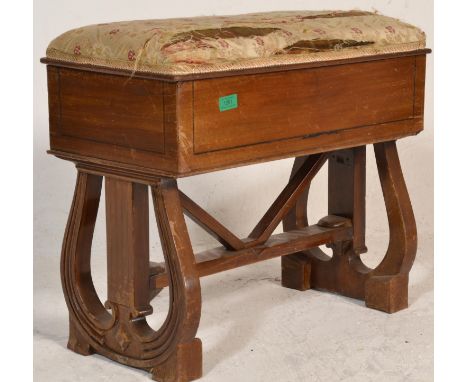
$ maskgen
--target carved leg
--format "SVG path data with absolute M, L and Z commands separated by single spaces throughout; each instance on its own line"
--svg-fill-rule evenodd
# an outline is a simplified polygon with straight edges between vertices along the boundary
M 350 218 L 353 222 L 353 249 L 358 254 L 366 252 L 365 239 L 365 169 L 366 157 L 365 147 L 357 147 L 353 149 L 341 150 L 329 155 L 328 171 L 329 175 L 329 183 L 328 210 L 329 214 Z M 304 291 L 311 288 L 311 262 L 308 255 L 304 253 L 296 254 L 282 257 L 282 285 L 289 288 Z M 307 227 L 309 225 L 307 217 L 307 206 L 310 183 L 297 202 L 295 208 L 291 209 L 283 222 L 284 231 L 289 231 L 299 228 Z M 307 159 L 307 157 L 300 157 L 295 159 L 291 175 L 291 179 Z M 324 260 L 328 260 L 328 256 L 319 249 L 315 248 L 311 250 L 315 257 Z
M 155 331 L 148 326 L 144 316 L 151 314 L 149 286 L 148 205 L 148 193 L 147 186 L 110 177 L 106 178 L 106 211 L 108 266 L 108 300 L 105 308 L 100 301 L 93 286 L 90 269 L 90 252 L 102 181 L 102 177 L 79 171 L 76 189 L 63 246 L 61 268 L 63 288 L 70 315 L 70 331 L 69 348 L 80 354 L 89 354 L 96 352 L 123 364 L 148 370 L 153 373 L 154 379 L 165 382 L 186 382 L 201 377 L 201 341 L 195 338 L 200 316 L 201 302 L 199 281 L 194 264 L 194 258 L 181 209 L 176 182 L 172 180 L 162 180 L 152 187 L 162 245 L 169 276 L 170 304 L 168 316 L 160 329 Z
M 312 288 L 327 290 L 351 297 L 365 300 L 367 306 L 390 313 L 407 308 L 408 277 L 416 252 L 416 228 L 412 209 L 400 165 L 395 141 L 374 144 L 379 174 L 388 217 L 390 236 L 389 248 L 382 262 L 373 270 L 366 267 L 359 258 L 366 249 L 364 241 L 365 154 L 364 147 L 350 150 L 343 150 L 331 156 L 329 167 L 329 213 L 351 218 L 353 222 L 353 241 L 332 244 L 333 254 L 331 259 L 316 247 L 309 251 L 282 257 L 282 282 L 284 286 L 300 290 Z M 283 223 L 285 231 L 307 226 L 307 193 L 306 191 Z M 305 159 L 297 158 L 292 173 Z
M 175 350 L 165 362 L 153 369 L 153 378 L 158 381 L 171 382 L 186 382 L 200 378 L 202 374 L 202 342 L 195 336 L 198 328 L 201 312 L 201 297 L 200 284 L 194 256 L 184 218 L 176 181 L 172 179 L 163 179 L 158 186 L 151 187 L 163 252 L 165 253 L 166 265 L 169 269 L 170 293 L 173 306 L 177 306 L 180 312 L 179 336 Z

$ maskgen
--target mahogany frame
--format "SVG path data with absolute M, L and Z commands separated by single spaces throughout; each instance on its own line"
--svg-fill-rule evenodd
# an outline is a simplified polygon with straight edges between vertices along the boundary
M 202 342 L 196 337 L 201 313 L 200 277 L 281 256 L 282 286 L 302 291 L 310 289 L 326 290 L 365 301 L 366 306 L 389 313 L 408 307 L 408 277 L 417 249 L 416 225 L 398 156 L 396 140 L 423 131 L 426 50 L 295 66 L 285 66 L 203 76 L 161 77 L 140 73 L 129 73 L 43 60 L 48 66 L 49 105 L 51 154 L 75 163 L 78 171 L 75 192 L 63 242 L 61 262 L 62 285 L 69 312 L 70 329 L 68 348 L 82 355 L 97 353 L 126 365 L 147 370 L 155 380 L 163 382 L 186 382 L 202 377 Z M 320 129 L 316 129 L 313 118 L 305 112 L 298 120 L 302 127 L 284 139 L 281 129 L 296 129 L 296 124 L 276 124 L 269 132 L 272 139 L 265 142 L 261 136 L 244 146 L 229 145 L 199 154 L 194 143 L 194 121 L 202 115 L 208 134 L 218 128 L 209 118 L 219 86 L 234 83 L 242 94 L 250 94 L 250 80 L 273 82 L 278 94 L 304 90 L 300 80 L 321 77 L 316 90 L 330 96 L 359 86 L 359 79 L 347 74 L 359 72 L 360 67 L 366 81 L 359 90 L 370 100 L 367 108 L 342 97 L 323 113 L 320 109 L 313 117 L 321 118 Z M 246 238 L 239 238 L 178 188 L 176 178 L 286 157 L 296 157 L 288 183 Z M 359 256 L 366 251 L 365 228 L 366 144 L 373 144 L 388 218 L 390 237 L 388 249 L 381 263 L 373 269 L 366 267 Z M 103 305 L 93 286 L 90 261 L 91 247 L 103 180 L 105 185 L 108 296 Z M 324 164 L 328 163 L 328 215 L 312 225 L 308 224 L 307 207 L 310 183 Z M 194 255 L 184 216 L 192 220 L 219 242 L 219 247 Z M 149 213 L 148 186 L 151 191 L 165 263 L 149 261 Z M 146 317 L 152 313 L 151 300 L 165 287 L 169 287 L 170 305 L 166 320 L 156 331 L 147 324 Z M 224 125 L 248 123 L 255 118 L 257 110 L 251 105 L 243 109 L 242 119 L 224 114 Z M 209 99 L 196 110 L 197 85 L 204 81 L 218 81 L 205 88 L 201 98 Z M 377 80 L 384 76 L 398 96 L 385 98 Z M 284 103 L 278 113 L 290 113 L 295 103 Z M 302 92 L 301 107 L 307 104 L 314 94 Z M 334 255 L 328 256 L 318 248 L 323 244 L 331 247 Z M 271 81 L 270 73 L 282 72 L 281 81 Z M 282 222 L 284 233 L 272 234 Z M 345 127 L 348 118 L 356 122 L 356 126 Z M 342 108 L 347 113 L 340 122 L 338 114 Z M 330 77 L 323 75 L 324 68 L 329 68 Z M 85 85 L 94 81 L 99 83 L 89 88 Z M 135 97 L 129 101 L 127 90 Z M 128 106 L 130 116 L 122 112 Z M 112 123 L 106 124 L 109 114 Z

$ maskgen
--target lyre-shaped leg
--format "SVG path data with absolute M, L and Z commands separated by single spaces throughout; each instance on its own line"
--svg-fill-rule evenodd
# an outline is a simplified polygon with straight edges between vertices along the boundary
M 415 257 L 417 245 L 416 225 L 409 197 L 402 173 L 395 141 L 374 144 L 378 170 L 387 212 L 390 234 L 389 246 L 383 261 L 374 269 L 369 269 L 361 261 L 360 254 L 366 250 L 364 239 L 364 207 L 365 189 L 364 185 L 365 153 L 362 148 L 357 148 L 339 158 L 339 164 L 330 164 L 329 185 L 329 213 L 344 216 L 353 220 L 354 230 L 353 241 L 332 244 L 333 254 L 331 260 L 317 247 L 309 251 L 282 257 L 282 282 L 285 287 L 301 290 L 314 288 L 332 291 L 351 297 L 365 300 L 367 306 L 391 313 L 406 308 L 408 304 L 408 275 Z M 307 190 L 283 223 L 285 230 L 290 230 L 307 225 Z M 293 173 L 305 159 L 299 157 L 294 164 Z
M 63 241 L 61 261 L 61 269 L 62 287 L 69 311 L 69 339 L 67 347 L 79 354 L 86 355 L 94 353 L 91 342 L 80 324 L 78 314 L 74 310 L 80 308 L 81 295 L 85 296 L 86 302 L 85 314 L 96 317 L 102 317 L 102 321 L 111 321 L 111 317 L 101 303 L 96 293 L 92 282 L 90 265 L 91 245 L 101 192 L 102 177 L 78 172 L 74 196 Z
M 163 382 L 186 382 L 200 378 L 202 374 L 202 344 L 199 338 L 195 338 L 201 316 L 201 297 L 200 284 L 194 256 L 183 214 L 182 208 L 176 181 L 172 179 L 163 179 L 158 185 L 151 188 L 161 242 L 165 256 L 166 266 L 169 270 L 170 292 L 172 303 L 180 311 L 179 334 L 178 343 L 175 350 L 167 360 L 153 369 L 153 376 L 155 380 Z
M 170 303 L 168 315 L 163 325 L 156 332 L 146 323 L 145 316 L 151 314 L 149 283 L 148 210 L 148 190 L 146 185 L 110 177 L 106 177 L 106 215 L 108 259 L 108 299 L 104 308 L 98 297 L 92 282 L 90 267 L 91 244 L 100 196 L 102 177 L 79 171 L 75 193 L 63 244 L 61 267 L 63 288 L 70 314 L 70 335 L 68 347 L 81 355 L 96 352 L 121 363 L 151 371 L 155 380 L 166 382 L 186 382 L 202 377 L 201 341 L 195 337 L 199 322 L 201 306 L 200 286 L 194 258 L 183 215 L 175 180 L 163 179 L 152 187 L 157 220 L 167 269 L 169 273 Z

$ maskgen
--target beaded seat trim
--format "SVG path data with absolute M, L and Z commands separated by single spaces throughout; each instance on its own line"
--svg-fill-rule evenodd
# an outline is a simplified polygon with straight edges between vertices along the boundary
M 188 75 L 327 61 L 413 51 L 425 48 L 425 34 L 418 28 L 393 18 L 369 12 L 356 11 L 298 11 L 261 13 L 231 16 L 220 16 L 117 22 L 87 26 L 68 31 L 52 41 L 47 49 L 47 58 L 76 64 L 93 65 L 114 69 L 168 75 Z

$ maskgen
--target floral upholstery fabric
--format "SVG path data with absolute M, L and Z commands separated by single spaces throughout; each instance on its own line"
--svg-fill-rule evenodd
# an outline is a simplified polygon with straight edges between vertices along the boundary
M 68 31 L 52 41 L 47 50 L 47 57 L 54 60 L 160 74 L 181 75 L 323 61 L 417 50 L 425 47 L 425 35 L 420 29 L 390 17 L 362 11 L 292 11 L 249 14 L 233 16 L 218 16 L 172 19 L 117 22 L 87 26 Z

